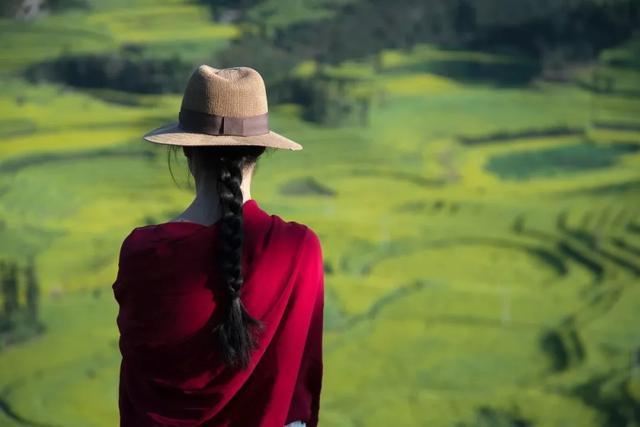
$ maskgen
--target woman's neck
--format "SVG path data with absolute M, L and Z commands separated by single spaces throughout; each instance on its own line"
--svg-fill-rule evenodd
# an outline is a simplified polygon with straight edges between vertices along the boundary
M 210 225 L 218 221 L 222 214 L 219 201 L 219 194 L 217 189 L 216 178 L 210 175 L 199 176 L 196 182 L 196 193 L 195 197 L 189 206 L 177 217 L 173 221 L 188 221 L 206 225 Z M 243 203 L 251 198 L 250 190 L 252 170 L 245 170 L 241 186 L 243 198 Z

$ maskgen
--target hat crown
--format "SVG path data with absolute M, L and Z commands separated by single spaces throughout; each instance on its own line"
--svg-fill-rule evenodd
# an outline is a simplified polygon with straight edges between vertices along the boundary
M 265 84 L 263 78 L 255 69 L 248 67 L 236 67 L 221 69 L 214 68 L 207 65 L 200 65 L 192 74 L 187 84 L 182 101 L 182 109 L 228 117 L 250 117 L 268 113 L 268 105 Z

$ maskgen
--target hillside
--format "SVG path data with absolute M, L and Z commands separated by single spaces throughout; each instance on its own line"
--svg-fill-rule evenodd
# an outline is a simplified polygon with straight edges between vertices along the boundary
M 640 314 L 640 113 L 640 40 L 637 36 L 600 51 L 596 61 L 580 63 L 562 78 L 545 77 L 524 54 L 449 47 L 420 41 L 408 47 L 383 48 L 368 56 L 320 64 L 314 57 L 283 58 L 291 67 L 273 70 L 275 101 L 270 106 L 270 126 L 304 145 L 302 152 L 273 152 L 262 159 L 252 185 L 252 195 L 266 210 L 309 225 L 318 232 L 326 259 L 325 366 L 321 415 L 323 426 L 631 426 L 640 425 Z M 117 72 L 104 75 L 114 87 L 102 88 L 56 80 L 55 67 L 61 57 L 121 61 L 137 70 L 155 70 L 172 57 L 186 68 L 201 62 L 230 61 L 229 47 L 247 31 L 242 22 L 217 22 L 206 4 L 178 1 L 99 2 L 44 15 L 30 22 L 0 19 L 0 258 L 23 264 L 34 255 L 41 295 L 39 316 L 46 330 L 30 338 L 0 347 L 0 426 L 114 426 L 117 419 L 118 354 L 115 303 L 111 290 L 121 241 L 136 226 L 166 221 L 192 201 L 184 160 L 170 159 L 177 186 L 169 173 L 166 151 L 141 140 L 143 132 L 177 117 L 180 90 L 123 91 Z M 270 15 L 273 27 L 327 18 L 321 7 Z M 316 103 L 304 105 L 283 89 L 293 85 Z M 257 4 L 247 22 L 273 1 Z M 346 122 L 336 121 L 338 111 L 351 112 Z

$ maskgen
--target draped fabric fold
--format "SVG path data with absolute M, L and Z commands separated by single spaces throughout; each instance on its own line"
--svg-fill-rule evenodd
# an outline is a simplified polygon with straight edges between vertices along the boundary
M 245 281 L 241 295 L 247 310 L 266 325 L 259 335 L 259 344 L 246 370 L 224 367 L 210 332 L 219 320 L 224 302 L 216 260 L 219 222 L 209 226 L 186 222 L 173 222 L 136 228 L 127 236 L 121 247 L 118 274 L 112 287 L 119 306 L 117 322 L 120 333 L 119 345 L 122 356 L 120 372 L 119 402 L 121 427 L 170 426 L 237 426 L 280 427 L 292 421 L 302 420 L 310 427 L 317 427 L 323 370 L 322 343 L 324 292 L 323 259 L 320 241 L 312 229 L 296 222 L 287 222 L 262 210 L 254 199 L 250 199 L 243 204 L 245 235 L 242 261 Z

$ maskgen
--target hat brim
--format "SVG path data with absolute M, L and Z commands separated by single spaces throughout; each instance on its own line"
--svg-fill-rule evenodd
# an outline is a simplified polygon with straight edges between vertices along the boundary
M 201 133 L 188 132 L 181 128 L 177 122 L 153 130 L 142 136 L 146 141 L 159 144 L 186 146 L 221 146 L 250 145 L 270 147 L 280 149 L 299 150 L 303 149 L 302 145 L 270 130 L 267 134 L 251 136 L 219 135 L 212 135 Z

